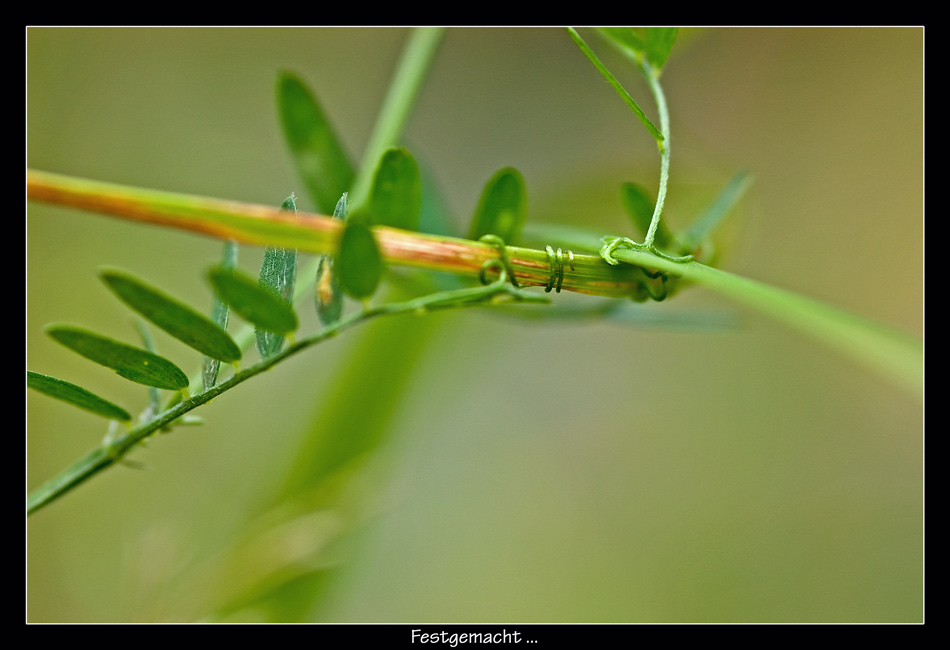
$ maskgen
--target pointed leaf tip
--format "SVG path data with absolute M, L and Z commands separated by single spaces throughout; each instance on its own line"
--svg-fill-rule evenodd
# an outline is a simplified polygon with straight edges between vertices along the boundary
M 146 385 L 169 390 L 181 390 L 187 388 L 189 384 L 187 376 L 172 362 L 160 356 L 75 326 L 54 324 L 47 327 L 47 332 L 53 339 L 83 356 L 101 365 L 111 368 L 126 379 Z
M 269 246 L 266 250 L 263 257 L 259 277 L 259 285 L 272 293 L 289 305 L 293 302 L 297 261 L 297 253 L 296 249 Z M 258 352 L 264 358 L 268 357 L 279 351 L 283 343 L 283 336 L 259 327 L 255 333 Z M 296 214 L 296 204 L 295 197 L 292 193 L 282 204 L 281 209 Z
M 237 270 L 220 267 L 215 267 L 209 271 L 209 280 L 220 298 L 229 304 L 232 309 L 250 323 L 264 330 L 284 335 L 292 333 L 298 327 L 297 318 L 291 306 L 276 295 L 260 286 L 258 281 Z
M 127 422 L 133 418 L 125 409 L 79 386 L 58 378 L 27 370 L 27 386 L 39 392 L 73 405 L 100 416 L 115 420 Z
M 645 40 L 646 56 L 648 60 L 658 71 L 662 69 L 668 59 L 678 33 L 678 27 L 651 27 L 646 29 L 646 36 Z
M 290 193 L 292 194 L 284 200 L 281 206 L 281 209 L 287 211 L 297 212 L 296 199 L 294 193 Z
M 212 305 L 210 319 L 223 330 L 227 331 L 230 310 L 227 304 L 217 294 L 213 293 Z M 203 373 L 204 389 L 209 389 L 216 384 L 221 361 L 207 356 L 203 359 Z M 238 251 L 237 242 L 229 241 L 224 244 L 221 266 L 225 268 L 232 269 L 236 267 Z
M 277 84 L 277 100 L 279 116 L 286 140 L 294 159 L 298 171 L 312 199 L 319 210 L 325 214 L 331 211 L 335 202 L 342 192 L 347 191 L 352 183 L 354 175 L 352 166 L 344 149 L 316 97 L 300 79 L 291 73 L 284 73 L 279 76 Z
M 669 56 L 678 34 L 678 27 L 652 27 L 644 28 L 622 27 L 597 28 L 600 33 L 615 44 L 635 54 L 639 61 L 643 56 L 655 70 L 655 74 L 659 75 Z

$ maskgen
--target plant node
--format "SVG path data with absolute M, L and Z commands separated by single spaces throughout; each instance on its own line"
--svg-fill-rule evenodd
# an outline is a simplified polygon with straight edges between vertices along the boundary
M 600 256 L 611 265 L 616 265 L 620 262 L 613 257 L 613 252 L 619 248 L 647 252 L 668 261 L 679 263 L 684 263 L 692 261 L 695 257 L 692 255 L 678 256 L 672 256 L 661 251 L 654 246 L 652 242 L 639 243 L 625 237 L 604 237 L 602 240 L 603 245 L 600 251 Z

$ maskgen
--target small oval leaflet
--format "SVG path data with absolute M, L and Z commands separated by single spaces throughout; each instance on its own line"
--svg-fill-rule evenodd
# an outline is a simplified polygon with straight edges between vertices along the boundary
M 229 316 L 229 306 L 214 292 L 210 319 L 223 330 L 227 331 Z M 205 356 L 203 363 L 203 379 L 205 391 L 216 385 L 220 364 L 220 360 Z M 221 267 L 232 269 L 237 266 L 237 243 L 233 241 L 225 242 Z
M 377 243 L 370 227 L 361 223 L 349 221 L 341 237 L 339 253 L 334 266 L 339 275 L 340 285 L 346 294 L 357 299 L 365 299 L 372 296 L 379 284 L 383 270 L 383 260 Z
M 264 330 L 284 335 L 292 333 L 298 327 L 297 318 L 292 308 L 278 296 L 259 286 L 258 281 L 236 270 L 214 267 L 209 273 L 209 279 L 218 295 L 229 304 L 232 309 L 250 323 Z
M 389 148 L 382 156 L 375 172 L 371 194 L 366 209 L 370 214 L 370 220 L 372 224 L 392 227 L 412 231 L 418 230 L 422 191 L 418 167 L 414 158 L 405 148 Z
M 121 376 L 132 381 L 146 385 L 169 390 L 185 390 L 189 384 L 188 378 L 181 369 L 172 362 L 153 353 L 125 344 L 78 327 L 67 325 L 52 325 L 47 327 L 47 333 L 58 342 L 85 357 L 99 364 L 113 369 Z
M 307 185 L 307 189 L 319 210 L 325 213 L 331 209 L 337 198 L 352 185 L 354 174 L 351 164 L 333 128 L 315 96 L 299 78 L 290 73 L 283 73 L 279 78 L 277 87 L 278 109 L 286 141 L 289 145 L 301 177 Z
M 237 362 L 242 356 L 240 349 L 230 336 L 222 328 L 205 316 L 128 273 L 115 269 L 102 269 L 99 276 L 120 299 L 147 319 L 171 335 L 198 351 L 212 358 L 229 363 Z
M 468 233 L 469 239 L 477 240 L 486 235 L 496 235 L 509 244 L 518 240 L 527 215 L 527 198 L 523 177 L 516 169 L 508 167 L 498 170 L 485 184 Z
M 259 285 L 277 296 L 288 304 L 292 303 L 294 291 L 297 261 L 297 250 L 280 247 L 268 246 L 263 257 L 259 277 Z M 256 342 L 258 351 L 262 358 L 266 358 L 278 352 L 284 342 L 284 337 L 278 334 L 259 327 L 255 333 Z M 281 204 L 281 210 L 290 212 L 297 213 L 296 200 L 293 193 Z
M 32 371 L 27 371 L 27 386 L 39 392 L 73 405 L 95 414 L 111 419 L 127 422 L 133 418 L 125 409 L 81 387 L 64 380 Z

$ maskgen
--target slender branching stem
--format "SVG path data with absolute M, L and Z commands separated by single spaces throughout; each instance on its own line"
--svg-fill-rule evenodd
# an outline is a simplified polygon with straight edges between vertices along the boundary
M 28 497 L 27 512 L 31 514 L 44 507 L 98 473 L 123 459 L 128 453 L 150 436 L 173 425 L 175 421 L 187 413 L 253 377 L 271 368 L 291 356 L 336 336 L 345 330 L 378 317 L 405 314 L 423 314 L 430 311 L 495 304 L 501 302 L 520 301 L 546 304 L 547 299 L 539 295 L 522 293 L 511 284 L 502 266 L 499 277 L 490 285 L 435 293 L 408 301 L 384 304 L 356 311 L 308 336 L 295 341 L 276 353 L 236 373 L 226 380 L 204 391 L 181 400 L 142 424 L 119 433 L 108 435 L 98 447 L 32 492 Z

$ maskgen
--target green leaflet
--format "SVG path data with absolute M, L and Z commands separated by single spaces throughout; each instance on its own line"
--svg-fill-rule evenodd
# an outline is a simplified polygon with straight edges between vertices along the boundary
M 27 371 L 27 386 L 42 393 L 106 418 L 127 422 L 133 417 L 125 410 L 119 406 L 79 386 L 63 380 L 31 371 Z
M 599 28 L 599 32 L 615 44 L 634 53 L 639 57 L 643 56 L 653 67 L 658 75 L 666 63 L 678 33 L 678 27 L 653 27 L 643 28 L 619 27 L 611 27 L 609 28 Z
M 74 326 L 66 325 L 49 325 L 46 332 L 58 342 L 92 361 L 113 369 L 121 376 L 132 381 L 149 386 L 171 390 L 182 390 L 188 387 L 188 378 L 174 363 L 157 355 Z
M 647 59 L 657 71 L 657 75 L 665 64 L 668 58 L 675 41 L 679 29 L 675 27 L 651 27 L 645 29 L 645 41 L 644 52 Z
M 100 271 L 100 277 L 111 290 L 124 302 L 151 322 L 179 340 L 211 358 L 231 363 L 241 359 L 241 351 L 231 337 L 220 327 L 205 316 L 132 275 L 120 270 L 107 268 Z
M 632 97 L 600 60 L 577 32 L 568 26 L 567 31 L 579 48 L 633 112 L 656 141 L 661 153 L 665 150 L 664 136 L 643 111 Z
M 598 28 L 598 32 L 614 44 L 619 46 L 632 52 L 643 52 L 645 48 L 644 41 L 638 31 L 631 27 L 605 27 L 603 28 Z
M 297 260 L 297 253 L 296 249 L 268 246 L 264 254 L 260 271 L 259 282 L 261 287 L 268 290 L 288 303 L 292 303 L 294 290 Z M 283 336 L 258 327 L 255 333 L 258 352 L 263 359 L 277 352 L 283 344 Z M 281 205 L 281 210 L 296 213 L 296 199 L 292 193 Z
M 380 225 L 412 231 L 418 231 L 422 192 L 418 166 L 412 155 L 406 149 L 397 147 L 386 150 L 381 157 L 375 172 L 372 187 L 366 204 L 355 209 L 351 219 L 366 224 Z
M 380 250 L 370 227 L 357 221 L 349 221 L 341 237 L 339 252 L 333 266 L 339 275 L 340 286 L 347 295 L 360 300 L 369 298 L 374 293 L 380 282 L 384 266 Z
M 284 135 L 295 161 L 297 169 L 314 203 L 322 213 L 329 213 L 340 195 L 349 189 L 354 177 L 353 169 L 345 152 L 318 102 L 302 81 L 289 72 L 279 75 L 277 86 L 277 104 Z
M 645 236 L 650 227 L 655 207 L 654 202 L 646 189 L 636 183 L 628 182 L 621 185 L 621 200 L 628 214 L 631 218 L 640 236 Z M 660 221 L 657 226 L 654 242 L 658 248 L 667 249 L 674 243 L 674 237 L 664 222 Z
M 704 243 L 719 226 L 723 220 L 742 198 L 752 182 L 752 176 L 747 171 L 741 171 L 735 174 L 701 215 L 695 219 L 680 237 L 683 244 L 687 249 L 692 250 Z
M 484 187 L 468 233 L 469 239 L 476 240 L 487 234 L 497 235 L 508 244 L 518 241 L 527 215 L 527 199 L 525 185 L 522 175 L 515 168 L 507 167 L 497 171 L 489 180 Z
M 157 355 L 157 349 L 154 343 L 154 340 L 145 322 L 136 318 L 134 324 L 140 335 L 144 349 L 149 352 Z M 150 386 L 148 393 L 149 393 L 149 408 L 153 413 L 157 413 L 161 411 L 161 397 L 159 389 Z M 175 392 L 172 397 L 173 400 L 179 400 L 182 394 Z
M 384 267 L 382 255 L 372 231 L 373 224 L 415 231 L 418 227 L 421 204 L 421 182 L 418 167 L 413 157 L 403 148 L 390 148 L 384 152 L 377 167 L 369 197 L 366 204 L 351 213 L 341 237 L 334 265 L 343 292 L 354 298 L 362 300 L 369 298 L 378 287 Z
M 291 333 L 297 328 L 297 317 L 289 304 L 276 295 L 261 287 L 257 281 L 235 269 L 216 267 L 209 271 L 209 279 L 216 293 L 237 313 L 250 323 L 262 329 L 284 335 Z
M 219 326 L 222 330 L 227 331 L 229 316 L 229 305 L 215 293 L 213 299 L 211 313 L 211 320 Z M 220 364 L 219 360 L 206 356 L 203 361 L 203 375 L 204 389 L 207 390 L 216 384 Z M 224 244 L 223 258 L 221 264 L 222 268 L 233 269 L 237 267 L 237 242 L 229 241 Z
M 316 274 L 315 293 L 316 311 L 322 324 L 327 325 L 337 321 L 342 314 L 343 298 L 338 276 L 334 270 L 334 258 L 328 255 L 320 257 Z M 346 222 L 348 215 L 348 201 L 347 196 L 345 192 L 338 201 L 333 213 L 333 217 Z

